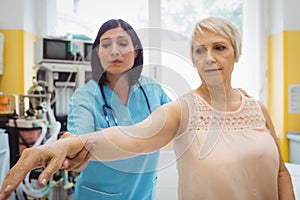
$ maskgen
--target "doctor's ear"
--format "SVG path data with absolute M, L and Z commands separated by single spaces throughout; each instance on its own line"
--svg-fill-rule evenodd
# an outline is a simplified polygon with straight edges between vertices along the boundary
M 138 54 L 138 50 L 137 47 L 138 49 L 137 45 L 134 49 L 134 58 L 136 58 Z
M 136 58 L 138 54 L 137 50 L 135 50 L 134 53 L 134 57 Z
M 134 57 L 136 58 L 138 55 L 138 46 L 136 45 L 134 49 L 135 49 L 134 52 Z

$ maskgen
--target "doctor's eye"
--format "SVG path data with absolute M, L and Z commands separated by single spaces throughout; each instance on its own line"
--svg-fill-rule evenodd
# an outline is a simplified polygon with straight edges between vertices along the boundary
M 101 46 L 103 48 L 107 48 L 111 45 L 107 43 L 108 44 L 103 43 Z
M 119 43 L 118 44 L 122 47 L 127 47 L 129 43 L 127 40 L 121 40 L 117 42 Z
M 100 44 L 101 49 L 102 48 L 106 48 L 110 47 L 111 43 L 112 42 L 108 40 L 104 40 L 106 41 L 102 41 Z

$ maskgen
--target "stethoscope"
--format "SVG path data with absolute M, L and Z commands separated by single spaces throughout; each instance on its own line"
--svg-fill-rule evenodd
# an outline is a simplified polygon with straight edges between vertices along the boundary
M 104 93 L 103 86 L 104 85 L 99 84 L 99 85 L 101 92 L 102 97 L 104 101 L 104 105 L 102 107 L 105 119 L 107 123 L 107 126 L 110 127 L 110 124 L 108 115 L 108 111 L 109 109 L 112 115 L 113 120 L 116 126 L 118 126 L 118 122 L 116 114 L 114 110 L 111 106 L 108 105 L 106 97 Z M 138 81 L 137 83 L 143 94 L 148 108 L 149 113 L 151 113 L 151 111 L 150 104 L 144 89 L 140 83 Z

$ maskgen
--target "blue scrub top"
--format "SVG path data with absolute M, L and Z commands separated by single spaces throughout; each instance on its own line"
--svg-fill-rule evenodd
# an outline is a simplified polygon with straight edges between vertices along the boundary
M 74 199 L 81 199 L 126 200 L 150 200 L 154 199 L 157 178 L 156 171 L 159 155 L 158 151 L 148 155 L 142 155 L 127 159 L 109 162 L 90 161 L 87 166 L 80 174 L 76 183 Z M 92 79 L 82 87 L 76 90 L 72 96 L 69 104 L 68 125 L 68 131 L 74 134 L 83 134 L 92 132 L 107 128 L 107 124 L 102 107 L 104 103 L 98 83 Z M 137 84 L 131 86 L 127 105 L 124 105 L 116 94 L 107 86 L 103 87 L 108 104 L 114 109 L 118 121 L 118 125 L 131 125 L 141 121 L 150 114 L 146 102 L 145 97 Z M 152 112 L 157 108 L 166 103 L 171 101 L 157 82 L 148 77 L 141 76 L 139 80 L 146 93 Z M 115 125 L 111 112 L 108 110 L 108 115 L 111 126 Z

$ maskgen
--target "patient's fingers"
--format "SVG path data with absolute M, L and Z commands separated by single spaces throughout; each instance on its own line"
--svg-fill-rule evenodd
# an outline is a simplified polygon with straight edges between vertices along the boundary
M 44 166 L 44 170 L 42 172 L 39 176 L 38 181 L 40 187 L 44 187 L 53 175 L 60 169 L 65 158 L 66 157 L 54 157 L 46 164 L 48 165 Z
M 19 160 L 11 169 L 7 174 L 2 186 L 2 189 L 0 193 L 1 198 L 0 199 L 5 199 L 9 197 L 10 195 L 18 186 L 25 177 L 27 173 L 28 173 L 33 169 L 41 166 L 41 160 L 30 147 L 29 149 L 25 149 L 22 153 L 22 155 Z

